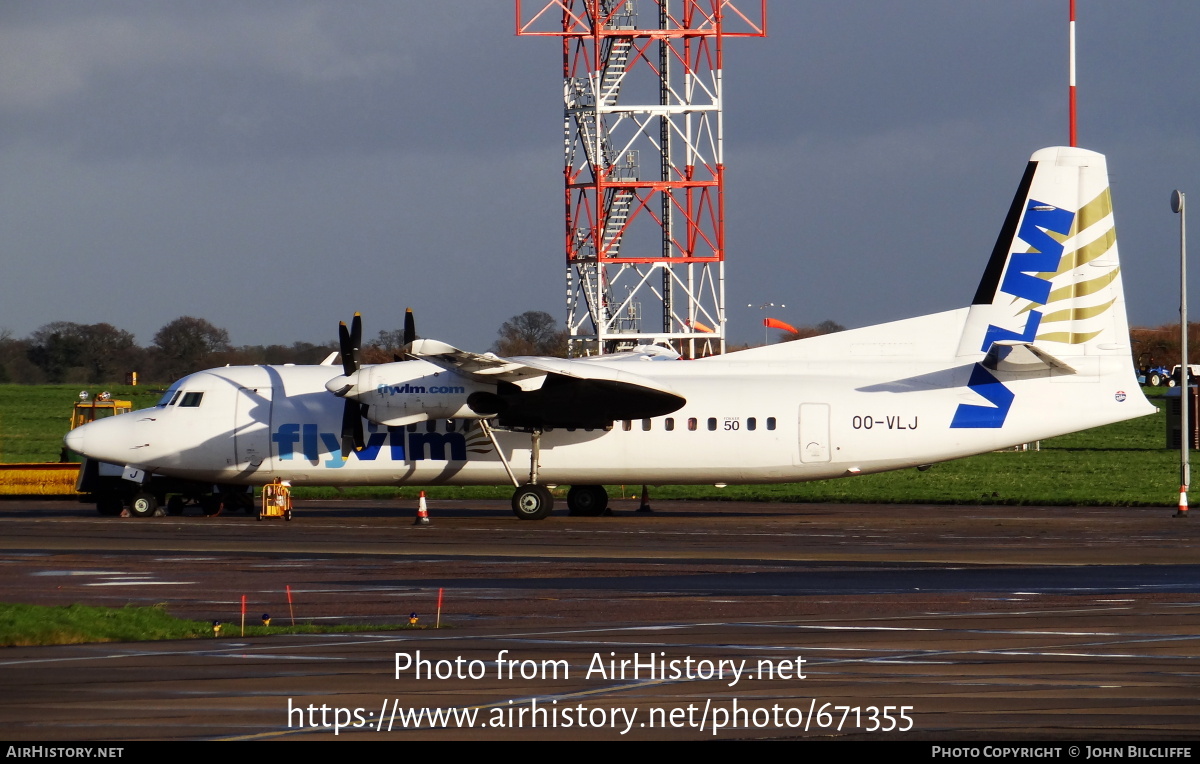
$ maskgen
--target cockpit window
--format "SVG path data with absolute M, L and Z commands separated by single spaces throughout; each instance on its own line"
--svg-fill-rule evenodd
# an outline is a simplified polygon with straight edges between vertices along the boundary
M 180 396 L 181 391 L 177 389 L 168 389 L 156 405 L 156 407 L 166 407 L 174 404 Z
M 200 407 L 204 392 L 186 392 L 183 395 L 179 403 L 179 407 Z

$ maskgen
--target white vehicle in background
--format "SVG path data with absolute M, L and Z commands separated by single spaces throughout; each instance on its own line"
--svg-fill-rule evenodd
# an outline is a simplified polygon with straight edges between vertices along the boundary
M 1188 368 L 1189 386 L 1200 384 L 1200 365 L 1194 364 L 1188 364 Z M 1181 365 L 1177 364 L 1172 367 L 1170 375 L 1166 383 L 1170 387 L 1174 387 L 1179 384 L 1180 378 Z

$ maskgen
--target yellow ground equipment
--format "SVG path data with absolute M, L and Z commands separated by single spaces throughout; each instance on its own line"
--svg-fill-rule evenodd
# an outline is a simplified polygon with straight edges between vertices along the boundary
M 104 417 L 131 412 L 133 407 L 132 401 L 110 399 L 107 393 L 102 393 L 88 400 L 82 400 L 74 405 L 72 413 L 70 430 L 73 430 L 83 425 Z
M 0 496 L 77 496 L 76 485 L 79 473 L 79 463 L 72 463 L 50 462 L 52 463 L 16 463 L 0 464 Z
M 75 455 L 63 448 L 58 462 L 38 463 L 12 463 L 0 464 L 0 496 L 78 496 L 76 488 L 79 476 L 80 466 Z M 132 401 L 111 399 L 106 392 L 89 399 L 86 395 L 81 394 L 80 400 L 74 404 L 71 415 L 70 426 L 72 430 L 82 425 L 105 417 L 127 413 L 133 410 Z
M 277 480 L 272 483 L 263 486 L 261 511 L 258 516 L 259 521 L 266 517 L 280 517 L 289 522 L 292 518 L 292 505 L 289 486 Z

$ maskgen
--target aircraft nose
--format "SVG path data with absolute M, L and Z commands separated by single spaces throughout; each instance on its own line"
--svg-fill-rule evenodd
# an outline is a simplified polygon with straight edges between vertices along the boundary
M 82 454 L 87 455 L 86 448 L 87 436 L 85 432 L 86 427 L 79 427 L 67 433 L 64 439 L 65 446 L 70 450 Z
M 119 464 L 123 464 L 130 460 L 131 448 L 135 446 L 133 425 L 137 415 L 127 414 L 107 418 L 86 424 L 67 433 L 63 441 L 68 448 L 91 459 Z

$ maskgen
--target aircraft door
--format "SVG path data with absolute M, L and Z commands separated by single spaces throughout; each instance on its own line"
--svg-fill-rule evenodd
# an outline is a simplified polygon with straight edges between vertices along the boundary
M 272 388 L 268 385 L 263 385 L 257 388 L 239 388 L 237 398 L 234 433 L 237 466 L 241 469 L 251 471 L 258 469 L 270 455 L 270 429 L 272 397 Z
M 830 408 L 828 404 L 818 403 L 806 403 L 800 405 L 798 428 L 799 438 L 800 460 L 802 464 L 825 463 L 831 461 L 830 429 Z

